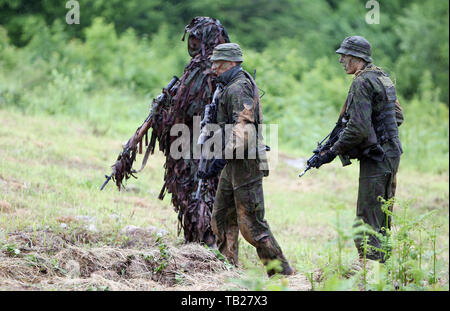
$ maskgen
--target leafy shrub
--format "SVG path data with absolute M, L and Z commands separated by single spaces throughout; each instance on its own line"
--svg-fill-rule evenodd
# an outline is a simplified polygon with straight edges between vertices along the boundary
M 86 40 L 82 41 L 78 39 L 69 40 L 61 23 L 56 20 L 50 27 L 36 20 L 29 29 L 31 38 L 25 48 L 12 47 L 4 29 L 0 28 L 1 67 L 0 76 L 0 107 L 13 107 L 27 113 L 66 114 L 86 119 L 97 133 L 129 133 L 142 122 L 148 112 L 151 99 L 157 96 L 174 74 L 180 76 L 189 59 L 185 42 L 174 40 L 168 26 L 161 25 L 160 30 L 149 39 L 145 36 L 141 37 L 131 28 L 117 35 L 114 24 L 105 22 L 103 18 L 95 18 L 91 26 L 84 29 Z M 311 61 L 307 51 L 293 39 L 283 38 L 260 52 L 255 51 L 242 44 L 245 59 L 244 68 L 251 73 L 256 69 L 256 80 L 261 93 L 265 124 L 278 123 L 279 147 L 307 155 L 315 148 L 315 144 L 333 128 L 345 99 L 352 80 L 342 69 L 334 52 Z M 400 135 L 405 152 L 402 158 L 402 165 L 423 171 L 444 172 L 448 169 L 448 106 L 440 101 L 440 90 L 435 87 L 432 74 L 426 71 L 421 77 L 417 96 L 408 101 L 402 97 L 402 88 L 397 88 L 405 116 L 405 122 L 400 128 Z

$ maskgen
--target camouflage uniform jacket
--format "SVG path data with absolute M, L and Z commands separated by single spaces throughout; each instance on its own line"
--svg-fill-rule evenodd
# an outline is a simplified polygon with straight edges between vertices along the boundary
M 249 74 L 242 69 L 239 64 L 224 73 L 218 78 L 218 82 L 224 85 L 223 89 L 219 96 L 217 115 L 217 123 L 225 134 L 223 135 L 224 151 L 224 158 L 229 159 L 233 154 L 233 159 L 228 161 L 228 165 L 233 165 L 232 176 L 233 184 L 235 188 L 262 179 L 264 174 L 259 167 L 260 162 L 257 158 L 256 150 L 254 146 L 257 141 L 259 146 L 261 146 L 261 136 L 257 135 L 258 125 L 262 123 L 262 114 L 259 101 L 258 90 L 254 81 Z M 227 135 L 225 127 L 227 124 L 232 125 L 231 135 Z
M 348 155 L 352 158 L 358 158 L 367 157 L 380 160 L 384 157 L 398 157 L 403 153 L 400 141 L 398 137 L 398 126 L 403 122 L 403 115 L 395 94 L 395 88 L 390 78 L 379 68 L 370 63 L 364 69 L 355 74 L 355 78 L 350 88 L 344 108 L 345 110 L 343 117 L 348 120 L 346 127 L 341 134 L 338 140 L 332 148 L 338 154 L 344 154 Z M 374 124 L 376 118 L 381 112 L 393 115 L 395 113 L 394 124 L 387 125 L 393 134 L 386 140 L 381 140 L 378 136 Z

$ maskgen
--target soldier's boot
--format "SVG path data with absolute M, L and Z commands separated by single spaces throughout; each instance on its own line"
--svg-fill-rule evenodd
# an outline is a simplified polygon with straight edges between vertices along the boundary
M 296 272 L 289 264 L 282 251 L 275 239 L 271 236 L 266 236 L 258 241 L 258 245 L 256 246 L 258 255 L 265 266 L 269 265 L 273 260 L 277 260 L 280 262 L 280 266 L 268 268 L 267 273 L 269 277 L 270 277 L 278 273 L 285 275 L 292 275 Z
M 383 247 L 380 240 L 374 235 L 369 235 L 369 240 L 368 238 L 367 246 L 365 246 L 361 239 L 356 238 L 354 241 L 357 249 L 360 260 L 363 260 L 364 256 L 368 259 L 376 261 L 383 263 L 388 259 L 391 251 L 391 248 L 388 246 Z M 364 251 L 364 247 L 367 249 Z
M 285 254 L 281 254 L 280 253 L 279 258 L 281 262 L 282 270 L 280 273 L 287 276 L 295 274 L 295 270 L 290 266 L 287 260 L 284 255 Z
M 217 248 L 216 242 L 216 238 L 212 231 L 213 230 L 208 230 L 208 231 L 204 233 L 202 241 L 205 244 L 210 248 L 214 248 L 213 249 Z
M 295 270 L 290 266 L 287 260 L 284 255 L 285 254 L 281 254 L 277 256 L 276 260 L 279 260 L 281 263 L 280 267 L 277 268 L 279 269 L 272 268 L 274 269 L 269 269 L 267 272 L 268 276 L 270 277 L 278 273 L 279 274 L 280 274 L 288 276 L 293 275 L 295 274 Z M 281 271 L 279 270 L 281 267 Z

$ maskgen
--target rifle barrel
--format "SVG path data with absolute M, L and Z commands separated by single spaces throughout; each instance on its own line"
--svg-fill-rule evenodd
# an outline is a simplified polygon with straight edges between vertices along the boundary
M 306 169 L 301 173 L 300 172 L 299 177 L 302 177 L 311 167 L 309 164 Z
M 101 192 L 103 189 L 112 177 L 113 174 L 112 174 L 109 176 L 105 175 L 106 180 L 105 181 L 102 185 L 100 189 Z

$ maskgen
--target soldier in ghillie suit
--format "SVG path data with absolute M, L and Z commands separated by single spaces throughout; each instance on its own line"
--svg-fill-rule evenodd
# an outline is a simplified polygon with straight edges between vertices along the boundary
M 339 60 L 347 74 L 354 74 L 355 78 L 351 86 L 344 106 L 341 113 L 341 118 L 346 120 L 347 124 L 334 144 L 329 150 L 322 153 L 320 157 L 321 164 L 329 163 L 338 155 L 358 159 L 360 163 L 359 187 L 357 205 L 357 215 L 354 226 L 357 233 L 354 240 L 361 259 L 364 255 L 366 249 L 366 258 L 384 262 L 389 254 L 389 248 L 381 244 L 378 234 L 386 235 L 385 229 L 391 227 L 391 217 L 382 210 L 382 202 L 379 197 L 388 200 L 394 197 L 396 188 L 396 175 L 399 165 L 402 148 L 399 138 L 398 129 L 403 120 L 402 110 L 397 99 L 395 86 L 387 74 L 380 68 L 374 65 L 371 56 L 371 47 L 368 41 L 360 36 L 352 36 L 345 39 L 336 53 L 341 55 Z M 367 247 L 364 246 L 363 239 L 364 225 L 369 225 L 377 234 L 371 234 L 369 229 Z M 388 209 L 392 210 L 392 203 Z
M 171 144 L 178 137 L 169 135 L 173 124 L 184 124 L 189 128 L 191 135 L 194 131 L 194 116 L 201 118 L 206 105 L 211 102 L 215 83 L 214 76 L 211 71 L 211 63 L 209 59 L 215 46 L 219 44 L 229 42 L 228 34 L 218 20 L 207 17 L 196 17 L 185 27 L 185 31 L 182 41 L 188 32 L 188 51 L 191 58 L 179 80 L 169 89 L 164 89 L 163 94 L 154 99 L 150 116 L 136 132 L 135 136 L 144 126 L 153 128 L 149 142 L 145 133 L 145 145 L 148 146 L 143 163 L 143 167 L 149 154 L 153 154 L 157 140 L 160 149 L 166 156 L 164 182 L 158 198 L 162 200 L 167 192 L 172 194 L 171 201 L 178 216 L 179 223 L 178 235 L 183 228 L 185 242 L 198 242 L 213 246 L 216 241 L 210 223 L 215 194 L 219 178 L 213 178 L 202 184 L 200 199 L 194 199 L 198 183 L 196 174 L 199 160 L 192 157 L 194 143 L 191 136 L 190 156 L 174 160 L 170 153 Z M 130 148 L 124 148 L 113 168 L 112 176 L 120 190 L 123 179 L 127 179 L 136 172 L 131 168 L 137 152 L 137 145 L 132 143 Z M 136 140 L 132 137 L 127 145 Z M 142 148 L 142 135 L 140 135 L 141 146 Z
M 257 131 L 262 122 L 262 111 L 259 100 L 258 89 L 253 79 L 241 66 L 243 59 L 240 47 L 234 43 L 220 44 L 215 48 L 211 59 L 213 63 L 212 69 L 218 76 L 218 86 L 222 88 L 217 97 L 217 123 L 221 129 L 221 136 L 224 147 L 220 158 L 215 158 L 207 170 L 198 172 L 201 178 L 213 178 L 221 172 L 214 205 L 212 224 L 219 250 L 231 263 L 238 265 L 238 236 L 240 232 L 247 241 L 256 248 L 258 256 L 265 265 L 274 260 L 278 260 L 280 264 L 279 269 L 273 268 L 268 269 L 269 276 L 277 272 L 287 275 L 294 273 L 272 233 L 267 222 L 264 218 L 264 200 L 262 182 L 263 177 L 268 175 L 267 160 L 265 156 L 265 147 L 262 143 L 262 137 Z M 226 125 L 232 125 L 232 130 L 227 134 Z

